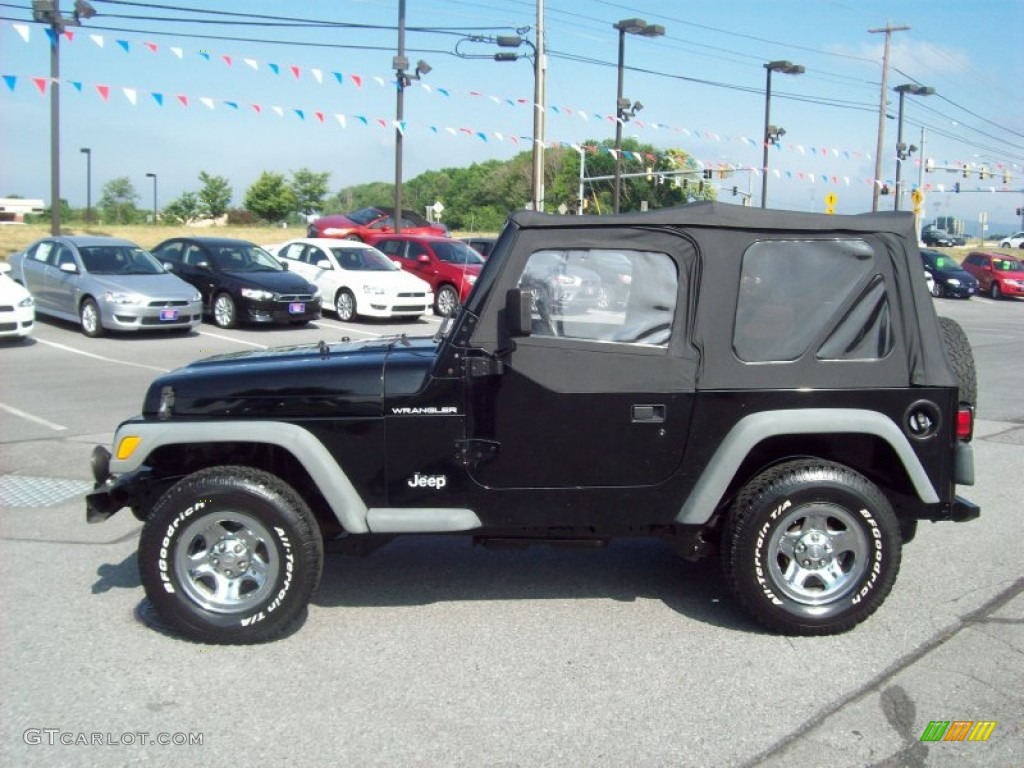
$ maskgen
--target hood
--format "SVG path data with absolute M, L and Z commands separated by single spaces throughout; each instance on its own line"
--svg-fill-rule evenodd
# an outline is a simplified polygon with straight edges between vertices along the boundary
M 261 272 L 224 270 L 224 273 L 241 284 L 278 293 L 298 293 L 305 294 L 312 293 L 314 288 L 309 282 L 298 274 L 287 271 L 269 271 Z
M 150 386 L 142 409 L 145 418 L 231 418 L 276 419 L 378 417 L 382 416 L 385 397 L 413 394 L 424 386 L 435 359 L 437 344 L 430 338 L 392 337 L 367 341 L 309 344 L 219 355 L 200 360 L 158 378 Z M 168 414 L 161 415 L 161 405 Z
M 198 290 L 171 273 L 140 275 L 113 275 L 89 273 L 88 278 L 97 286 L 115 293 L 131 293 L 140 294 L 154 300 L 169 299 L 194 301 Z

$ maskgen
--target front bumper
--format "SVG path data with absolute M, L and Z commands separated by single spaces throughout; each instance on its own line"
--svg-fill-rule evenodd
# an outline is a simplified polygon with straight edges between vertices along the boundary
M 284 301 L 273 301 L 244 300 L 242 307 L 243 317 L 247 322 L 256 323 L 274 323 L 281 324 L 307 322 L 321 318 L 321 299 L 316 299 L 299 299 Z
M 1000 281 L 999 286 L 1000 290 L 1003 295 L 1009 297 L 1020 297 L 1024 296 L 1024 285 L 1016 282 L 1004 281 Z
M 101 313 L 103 326 L 109 330 L 122 331 L 155 330 L 181 328 L 193 328 L 202 322 L 202 302 L 175 304 L 154 301 L 145 306 L 115 304 L 107 302 L 102 302 Z

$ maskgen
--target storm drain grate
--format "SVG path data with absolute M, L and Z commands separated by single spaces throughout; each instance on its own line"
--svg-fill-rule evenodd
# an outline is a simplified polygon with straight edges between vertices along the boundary
M 93 484 L 87 481 L 16 475 L 0 475 L 0 507 L 34 507 L 55 505 L 92 490 Z

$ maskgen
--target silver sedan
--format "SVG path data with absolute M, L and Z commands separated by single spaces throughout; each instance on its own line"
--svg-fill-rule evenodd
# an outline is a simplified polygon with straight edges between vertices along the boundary
M 108 331 L 167 330 L 189 331 L 202 321 L 202 301 L 197 290 L 165 269 L 153 256 L 134 243 L 123 239 L 98 236 L 61 236 L 40 239 L 23 252 L 11 256 L 12 277 L 31 292 L 35 300 L 37 313 L 79 323 L 85 336 L 97 337 Z

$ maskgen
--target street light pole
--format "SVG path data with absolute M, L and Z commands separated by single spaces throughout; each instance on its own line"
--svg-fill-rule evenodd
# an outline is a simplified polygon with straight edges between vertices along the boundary
M 393 59 L 393 66 L 396 71 L 397 103 L 396 109 L 395 144 L 395 181 L 393 227 L 395 234 L 401 234 L 402 210 L 403 206 L 402 197 L 404 118 L 404 90 L 412 81 L 431 71 L 431 66 L 422 60 L 418 60 L 414 75 L 407 74 L 409 62 L 405 55 L 405 34 L 406 0 L 399 0 L 398 46 L 397 54 Z
M 153 225 L 157 224 L 158 207 L 157 200 L 157 174 L 153 173 L 146 173 L 146 177 L 151 177 L 153 180 Z
M 87 171 L 87 199 L 86 222 L 92 224 L 91 191 L 91 148 L 81 148 L 80 152 L 86 155 Z
M 878 127 L 872 197 L 872 211 L 876 212 L 878 210 L 881 187 L 882 157 L 884 150 L 884 142 L 886 111 L 888 74 L 891 46 L 892 32 L 911 30 L 909 26 L 894 26 L 888 23 L 887 27 L 867 30 L 872 34 L 885 33 L 885 39 L 882 68 L 881 90 Z
M 643 106 L 638 102 L 631 104 L 623 95 L 625 35 L 629 33 L 649 37 L 663 36 L 666 29 L 660 25 L 646 23 L 643 19 L 631 18 L 614 23 L 612 27 L 619 31 L 618 50 L 615 149 L 615 165 L 613 189 L 613 213 L 620 213 L 621 188 L 622 125 Z
M 781 136 L 785 134 L 784 129 L 772 126 L 770 122 L 771 84 L 772 72 L 795 75 L 804 73 L 806 68 L 801 65 L 796 65 L 786 60 L 778 60 L 764 64 L 767 73 L 766 82 L 765 115 L 763 145 L 763 150 L 761 207 L 766 208 L 768 181 L 769 149 L 771 145 L 776 144 Z
M 900 211 L 902 192 L 901 186 L 902 166 L 904 161 L 908 159 L 917 148 L 913 145 L 907 146 L 903 141 L 904 102 L 907 94 L 924 96 L 935 94 L 934 88 L 910 84 L 903 84 L 894 89 L 899 95 L 897 134 L 897 160 L 894 189 L 895 196 L 894 211 Z

